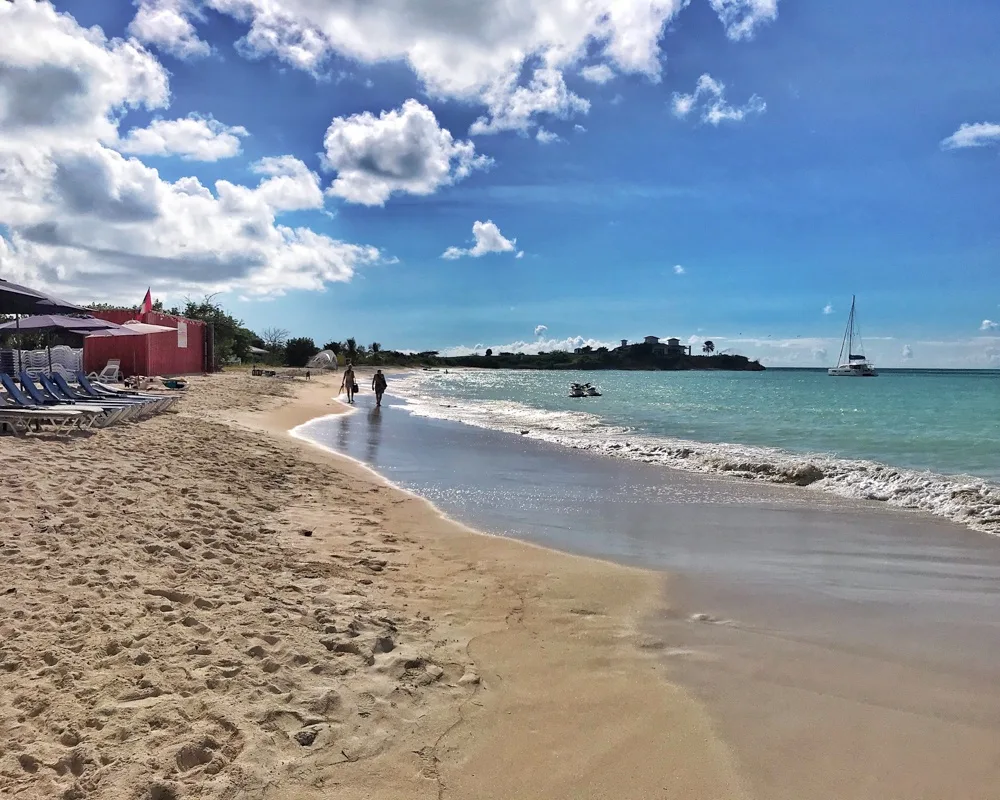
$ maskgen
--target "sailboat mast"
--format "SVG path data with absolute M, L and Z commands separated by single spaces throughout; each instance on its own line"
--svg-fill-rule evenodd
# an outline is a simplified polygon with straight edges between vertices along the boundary
M 854 299 L 852 295 L 852 305 L 844 335 L 840 352 L 837 362 L 838 366 L 847 363 L 844 358 L 845 348 L 848 355 L 848 361 L 851 352 L 850 348 L 853 342 Z
M 849 334 L 848 351 L 848 361 L 852 361 L 854 350 L 855 328 L 855 308 L 856 296 L 852 294 L 852 303 L 848 325 Z

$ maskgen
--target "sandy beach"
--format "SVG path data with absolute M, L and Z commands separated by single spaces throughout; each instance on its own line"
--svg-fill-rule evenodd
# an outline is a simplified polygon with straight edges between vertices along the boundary
M 5 515 L 0 547 L 0 796 L 16 798 L 441 798 L 740 798 L 746 795 L 732 758 L 698 703 L 667 680 L 659 654 L 663 644 L 641 632 L 641 618 L 662 603 L 662 576 L 478 534 L 443 518 L 428 503 L 391 487 L 364 467 L 293 438 L 287 431 L 311 418 L 346 410 L 334 400 L 338 379 L 286 382 L 228 374 L 195 379 L 176 412 L 84 436 L 1 438 Z

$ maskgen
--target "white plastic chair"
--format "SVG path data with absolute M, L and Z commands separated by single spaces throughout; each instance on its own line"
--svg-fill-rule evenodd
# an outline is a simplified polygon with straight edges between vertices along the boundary
M 120 366 L 120 359 L 110 359 L 100 373 L 90 373 L 87 378 L 114 383 L 120 382 L 121 375 Z

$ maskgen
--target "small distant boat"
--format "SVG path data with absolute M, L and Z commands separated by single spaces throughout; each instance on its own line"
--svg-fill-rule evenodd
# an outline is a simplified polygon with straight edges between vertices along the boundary
M 589 383 L 582 384 L 576 383 L 571 384 L 569 396 L 574 398 L 591 397 L 597 397 L 602 396 L 600 391 Z
M 828 376 L 853 377 L 876 377 L 878 374 L 873 364 L 864 355 L 860 332 L 857 324 L 855 306 L 856 298 L 852 295 L 852 304 L 838 360 L 838 366 L 828 369 Z

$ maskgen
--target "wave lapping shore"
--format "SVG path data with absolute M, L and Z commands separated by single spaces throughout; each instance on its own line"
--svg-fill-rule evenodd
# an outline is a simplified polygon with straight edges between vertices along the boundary
M 839 458 L 828 454 L 798 454 L 776 448 L 730 443 L 713 443 L 644 434 L 632 428 L 612 425 L 596 414 L 577 410 L 552 411 L 509 400 L 459 400 L 425 393 L 419 381 L 397 381 L 392 389 L 404 400 L 406 409 L 414 415 L 453 421 L 533 438 L 570 448 L 677 469 L 707 473 L 723 474 L 743 479 L 806 487 L 851 499 L 881 501 L 897 507 L 927 512 L 993 535 L 1000 535 L 1000 486 L 985 479 L 968 475 L 949 475 L 897 467 L 875 461 Z

